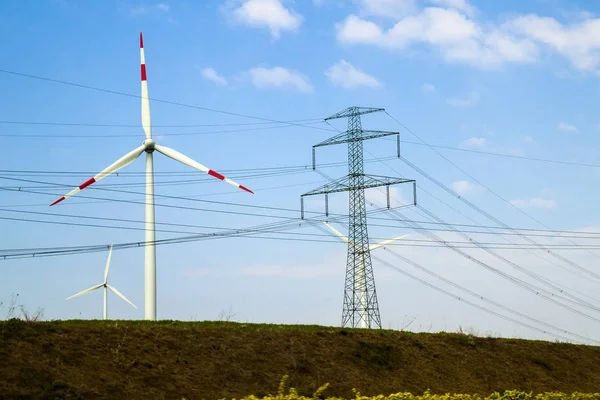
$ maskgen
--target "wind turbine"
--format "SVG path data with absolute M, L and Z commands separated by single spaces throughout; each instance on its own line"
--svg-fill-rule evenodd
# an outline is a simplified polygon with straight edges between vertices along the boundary
M 141 114 L 142 124 L 146 139 L 143 141 L 142 145 L 129 152 L 95 176 L 86 181 L 62 197 L 50 204 L 52 206 L 75 194 L 108 175 L 114 173 L 136 160 L 142 153 L 146 151 L 146 181 L 145 212 L 145 252 L 144 275 L 145 309 L 145 320 L 156 320 L 156 268 L 154 190 L 153 161 L 153 154 L 155 150 L 164 155 L 191 167 L 199 170 L 250 193 L 254 193 L 247 188 L 193 160 L 181 153 L 167 147 L 158 145 L 152 138 L 152 131 L 144 49 L 142 32 L 140 34 L 141 80 Z
M 354 247 L 361 253 L 361 262 L 358 274 L 359 289 L 362 309 L 360 310 L 361 320 L 361 328 L 367 328 L 366 314 L 367 308 L 366 288 L 367 286 L 364 268 L 364 254 L 365 252 L 358 248 L 355 244 L 350 242 L 348 238 L 324 220 L 324 224 L 345 242 Z M 369 247 L 366 251 L 371 251 L 383 247 L 407 236 L 407 234 L 386 240 L 377 244 L 371 245 Z
M 87 289 L 69 297 L 66 300 L 82 295 L 86 293 L 91 292 L 102 287 L 104 288 L 104 298 L 103 319 L 106 320 L 107 318 L 107 290 L 109 289 L 124 300 L 135 308 L 138 308 L 115 288 L 107 284 L 108 275 L 110 264 L 112 252 L 112 246 L 111 244 L 105 269 L 104 278 L 104 282 Z

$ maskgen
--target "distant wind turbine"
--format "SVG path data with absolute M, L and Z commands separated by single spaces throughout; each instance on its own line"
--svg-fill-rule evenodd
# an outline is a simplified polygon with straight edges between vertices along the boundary
M 112 252 L 112 246 L 111 244 L 105 269 L 104 280 L 103 284 L 99 284 L 78 293 L 67 298 L 66 300 L 91 292 L 102 287 L 104 288 L 104 300 L 103 319 L 106 320 L 107 318 L 107 290 L 109 289 L 124 300 L 135 308 L 138 308 L 115 288 L 107 284 L 108 275 L 110 264 Z
M 367 285 L 364 267 L 364 255 L 361 255 L 361 263 L 358 272 L 358 278 L 361 303 L 361 309 L 359 313 L 361 320 L 361 328 L 367 328 L 366 314 L 367 312 L 367 306 L 366 289 Z M 370 245 L 367 251 L 371 251 L 392 243 L 397 240 L 401 239 L 408 236 L 406 234 L 401 236 L 386 240 L 377 244 Z M 322 222 L 339 237 L 344 241 L 354 247 L 360 252 L 362 251 L 355 244 L 350 242 L 349 239 L 325 221 Z
M 140 35 L 141 79 L 141 119 L 146 138 L 142 144 L 119 159 L 95 176 L 89 179 L 62 197 L 50 204 L 52 206 L 75 194 L 103 178 L 121 169 L 136 160 L 142 153 L 146 151 L 146 186 L 145 209 L 145 254 L 144 273 L 145 313 L 145 320 L 156 320 L 156 264 L 155 231 L 154 177 L 153 170 L 153 154 L 155 150 L 164 155 L 191 167 L 199 170 L 250 193 L 254 193 L 247 188 L 193 160 L 181 153 L 167 147 L 158 145 L 152 138 L 152 127 L 151 122 L 144 49 L 142 32 Z

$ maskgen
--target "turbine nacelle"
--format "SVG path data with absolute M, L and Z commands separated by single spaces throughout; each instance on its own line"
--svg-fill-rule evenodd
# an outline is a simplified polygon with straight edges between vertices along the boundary
M 145 152 L 151 153 L 155 150 L 156 142 L 151 138 L 147 138 L 149 139 L 144 140 L 143 144 Z

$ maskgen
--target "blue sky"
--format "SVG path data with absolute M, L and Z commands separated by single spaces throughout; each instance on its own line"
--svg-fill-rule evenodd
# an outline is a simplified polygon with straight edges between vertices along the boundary
M 275 218 L 227 214 L 234 211 L 298 218 L 301 194 L 326 182 L 322 176 L 309 169 L 298 174 L 261 177 L 235 170 L 308 165 L 311 161 L 311 146 L 337 133 L 319 120 L 352 105 L 381 107 L 430 144 L 473 150 L 596 164 L 600 121 L 596 115 L 598 86 L 600 5 L 587 1 L 341 0 L 288 1 L 284 0 L 170 1 L 163 2 L 48 0 L 40 1 L 4 1 L 0 6 L 0 43 L 3 49 L 0 69 L 139 95 L 139 31 L 144 33 L 150 98 L 281 121 L 312 120 L 310 126 L 254 125 L 262 120 L 151 101 L 155 140 L 225 174 L 256 192 L 253 196 L 203 176 L 157 153 L 154 158 L 157 183 L 193 178 L 202 182 L 156 186 L 156 194 L 288 209 L 279 211 L 159 198 L 162 204 L 209 209 L 205 211 L 156 207 L 157 222 L 234 228 L 283 221 Z M 101 191 L 105 188 L 144 192 L 143 177 L 134 174 L 109 177 L 50 210 L 49 203 L 143 142 L 139 99 L 0 72 L 0 139 L 3 144 L 0 187 L 25 191 L 0 191 L 0 218 L 38 218 L 18 211 L 46 212 L 144 221 L 143 205 L 88 199 L 95 196 L 139 201 L 144 195 Z M 213 319 L 230 306 L 238 321 L 340 324 L 346 252 L 345 244 L 230 238 L 157 247 L 159 319 Z M 595 201 L 598 169 L 546 163 L 439 149 L 445 156 L 516 207 L 506 204 L 428 148 L 408 143 L 402 145 L 403 156 L 455 191 L 511 226 L 544 229 L 515 208 L 519 208 L 553 229 L 598 231 Z M 27 309 L 44 308 L 47 319 L 101 318 L 101 291 L 65 302 L 69 295 L 101 281 L 107 252 L 0 262 L 0 302 L 16 292 Z M 373 261 L 383 325 L 397 329 L 414 319 L 412 330 L 455 330 L 459 325 L 508 336 L 549 337 L 490 316 L 421 285 Z M 574 332 L 598 339 L 596 323 L 535 297 L 447 249 L 399 246 L 396 250 L 424 266 L 498 302 Z M 0 220 L 1 249 L 51 247 L 143 241 L 143 231 Z M 109 281 L 138 306 L 135 310 L 112 295 L 109 300 L 110 318 L 143 319 L 143 249 L 114 251 Z M 484 226 L 493 224 L 399 160 L 367 163 L 367 173 L 417 178 L 419 205 L 456 224 L 471 222 L 420 190 L 428 191 Z M 595 292 L 595 282 L 570 274 L 523 250 L 502 250 L 502 256 L 590 296 Z M 413 239 L 426 239 L 384 214 L 369 231 L 375 241 L 409 232 Z M 419 141 L 383 112 L 363 117 L 364 128 L 401 131 L 403 141 Z M 366 142 L 365 159 L 395 156 L 395 143 L 386 139 Z M 585 267 L 594 270 L 598 256 L 580 249 L 557 252 Z M 346 146 L 318 148 L 317 163 L 346 161 Z M 505 272 L 532 281 L 478 249 L 468 252 Z M 382 249 L 376 255 L 439 286 L 447 286 L 417 272 Z M 331 196 L 331 212 L 347 213 L 347 193 Z M 64 184 L 58 190 L 6 177 Z M 307 211 L 323 210 L 323 197 L 307 200 Z M 394 191 L 394 204 L 410 198 L 409 187 Z M 122 172 L 141 173 L 145 163 L 139 159 Z M 346 174 L 344 166 L 322 170 L 333 178 Z M 39 219 L 85 223 L 83 219 L 48 216 Z M 370 190 L 367 198 L 383 206 L 381 192 Z M 314 228 L 303 226 L 291 232 L 321 234 Z M 106 225 L 135 227 L 140 223 L 100 222 Z M 479 241 L 502 241 L 500 236 L 476 236 Z M 422 221 L 423 217 L 407 207 L 402 213 Z M 158 231 L 157 239 L 182 235 Z M 331 122 L 336 129 L 345 129 L 345 120 Z M 216 229 L 187 228 L 186 232 L 208 232 Z M 448 240 L 461 240 L 447 232 L 439 233 Z M 564 243 L 555 237 L 543 243 Z

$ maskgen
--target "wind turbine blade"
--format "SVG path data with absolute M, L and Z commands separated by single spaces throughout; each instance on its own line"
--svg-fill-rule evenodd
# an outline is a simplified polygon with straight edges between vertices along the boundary
M 131 305 L 135 308 L 138 308 L 121 293 L 115 288 L 107 284 L 107 287 L 117 295 L 125 301 Z
M 370 246 L 369 250 L 374 250 L 381 247 L 385 246 L 395 241 L 403 238 L 408 236 L 407 234 L 398 237 L 386 240 L 378 244 L 377 244 Z
M 181 153 L 174 150 L 170 148 L 158 145 L 155 145 L 155 150 L 175 160 L 194 168 L 204 172 L 216 178 L 224 181 L 243 190 L 253 194 L 254 192 L 245 187 L 222 175 L 193 160 Z
M 348 238 L 328 223 L 325 221 L 322 222 L 339 237 L 347 243 L 349 243 L 349 242 Z
M 105 284 L 107 281 L 107 280 L 109 269 L 111 259 L 112 251 L 113 246 L 111 244 L 109 251 L 109 253 L 105 268 L 104 281 Z
M 82 291 L 67 298 L 66 299 L 66 300 L 79 296 L 97 289 L 103 287 L 103 284 L 99 284 Z
M 141 107 L 142 123 L 145 134 L 147 139 L 150 139 L 152 136 L 152 130 L 151 121 L 149 100 L 148 95 L 148 90 L 146 70 L 145 57 L 143 41 L 143 36 L 140 31 L 140 49 L 141 71 Z
M 52 206 L 58 203 L 75 194 L 108 175 L 115 172 L 124 167 L 132 162 L 144 151 L 145 147 L 143 145 L 128 153 L 96 175 L 83 183 L 79 186 L 60 198 L 53 202 L 50 206 Z

